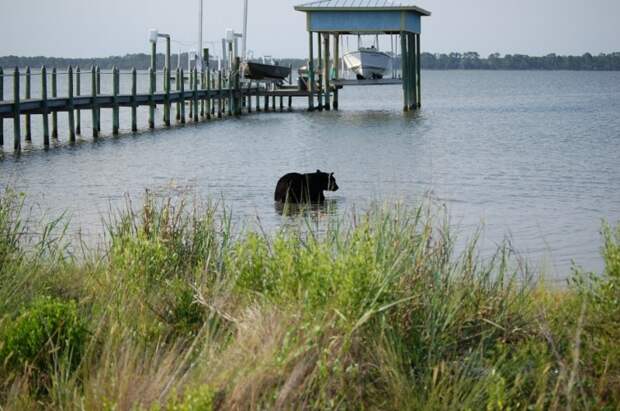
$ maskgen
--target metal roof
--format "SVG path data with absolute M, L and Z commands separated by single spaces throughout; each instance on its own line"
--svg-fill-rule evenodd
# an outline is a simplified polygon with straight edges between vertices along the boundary
M 416 6 L 412 1 L 371 0 L 320 0 L 302 4 L 295 6 L 295 10 L 300 11 L 373 11 L 381 10 L 402 11 L 412 11 L 424 16 L 430 16 L 431 12 Z

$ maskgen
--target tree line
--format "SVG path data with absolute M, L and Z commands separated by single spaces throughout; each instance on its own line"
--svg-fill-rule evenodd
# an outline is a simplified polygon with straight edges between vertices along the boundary
M 421 68 L 428 70 L 576 70 L 611 71 L 620 70 L 620 52 L 594 55 L 586 53 L 581 56 L 565 56 L 554 54 L 550 54 L 543 56 L 531 56 L 519 54 L 508 54 L 503 56 L 498 53 L 492 54 L 485 58 L 474 52 L 458 53 L 454 52 L 447 54 L 421 53 Z M 150 66 L 150 55 L 142 53 L 100 58 L 79 58 L 31 57 L 10 56 L 0 57 L 0 67 L 8 68 L 19 67 L 38 67 L 42 66 L 64 68 L 70 66 L 86 68 L 97 65 L 103 69 L 110 69 L 115 66 L 125 71 L 134 67 L 139 70 L 147 70 Z M 287 58 L 277 61 L 282 65 L 291 65 L 296 69 L 306 64 L 306 59 Z M 162 70 L 164 66 L 164 54 L 158 54 L 157 63 L 157 69 Z M 187 54 L 182 54 L 180 57 L 183 68 L 187 68 Z M 173 68 L 177 66 L 179 55 L 172 55 L 171 62 Z M 212 67 L 217 67 L 217 61 L 211 60 Z

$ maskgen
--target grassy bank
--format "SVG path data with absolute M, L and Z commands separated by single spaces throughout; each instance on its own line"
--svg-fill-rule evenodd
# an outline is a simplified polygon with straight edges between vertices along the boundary
M 56 221 L 32 236 L 20 220 L 22 198 L 9 190 L 0 195 L 0 409 L 168 410 L 253 409 L 618 409 L 620 400 L 620 230 L 604 227 L 603 248 L 607 272 L 594 275 L 576 273 L 565 290 L 549 289 L 516 269 L 509 247 L 500 247 L 494 259 L 479 260 L 475 240 L 463 253 L 455 254 L 449 227 L 428 208 L 408 209 L 389 207 L 332 221 L 325 232 L 291 228 L 272 235 L 231 229 L 229 216 L 214 207 L 187 207 L 182 201 L 147 198 L 142 205 L 110 216 L 105 246 L 97 251 L 82 251 L 78 257 L 63 236 L 63 226 Z

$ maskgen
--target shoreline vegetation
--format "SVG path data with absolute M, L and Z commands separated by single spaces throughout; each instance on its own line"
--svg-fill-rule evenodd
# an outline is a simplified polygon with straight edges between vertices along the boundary
M 550 54 L 543 56 L 531 56 L 519 54 L 512 54 L 502 55 L 498 53 L 492 54 L 485 58 L 475 52 L 455 53 L 421 53 L 421 68 L 427 70 L 541 70 L 602 71 L 620 71 L 620 52 L 604 53 L 594 55 L 587 53 L 580 56 L 569 56 Z M 0 67 L 7 68 L 41 67 L 42 66 L 64 68 L 69 66 L 86 68 L 97 65 L 103 69 L 111 69 L 115 66 L 125 71 L 134 67 L 138 70 L 146 70 L 150 68 L 150 55 L 141 53 L 97 58 L 70 58 L 35 56 L 31 57 L 21 56 L 0 56 Z M 292 65 L 295 70 L 306 64 L 306 59 L 288 58 L 278 59 L 279 64 L 286 66 Z M 158 70 L 162 70 L 164 66 L 164 54 L 158 54 Z M 176 67 L 179 59 L 179 55 L 171 55 L 171 66 Z M 180 56 L 184 65 L 188 60 L 186 52 Z M 217 60 L 211 60 L 211 65 L 217 68 Z M 395 65 L 400 66 L 398 57 Z
M 231 227 L 230 213 L 220 206 L 195 204 L 182 198 L 165 199 L 146 195 L 142 204 L 128 206 L 108 216 L 105 245 L 95 250 L 69 248 L 64 219 L 57 219 L 35 231 L 24 222 L 24 196 L 8 188 L 0 192 L 0 409 L 172 410 L 251 409 L 490 409 L 619 409 L 620 400 L 620 227 L 602 226 L 602 254 L 607 266 L 604 273 L 590 274 L 576 270 L 564 290 L 553 289 L 517 263 L 508 245 L 500 246 L 492 259 L 479 259 L 475 238 L 458 256 L 454 249 L 455 239 L 441 213 L 423 205 L 417 208 L 389 207 L 332 219 L 320 234 L 308 222 L 270 234 Z

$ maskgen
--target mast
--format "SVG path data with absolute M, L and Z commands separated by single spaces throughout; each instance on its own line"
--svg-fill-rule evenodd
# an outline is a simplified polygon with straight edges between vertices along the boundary
M 248 9 L 248 0 L 244 0 L 243 26 L 242 43 L 242 47 L 241 58 L 244 62 L 246 59 L 247 35 L 247 31 Z

